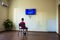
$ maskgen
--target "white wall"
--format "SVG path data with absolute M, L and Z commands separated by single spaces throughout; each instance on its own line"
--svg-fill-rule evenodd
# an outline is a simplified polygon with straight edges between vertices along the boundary
M 5 7 L 0 4 L 0 31 L 3 31 L 4 29 L 3 22 L 7 19 L 8 11 L 8 7 Z M 1 0 L 6 2 L 8 1 L 5 0 Z
M 29 29 L 29 31 L 56 31 L 56 0 L 12 0 L 10 1 L 9 14 L 9 18 L 13 21 L 15 26 L 14 30 L 18 30 L 19 25 L 18 27 L 18 25 L 21 20 L 19 20 L 23 17 L 25 19 L 26 25 Z M 25 14 L 25 9 L 27 8 L 36 8 L 37 12 L 36 15 L 30 17 L 32 18 L 29 18 L 29 16 Z

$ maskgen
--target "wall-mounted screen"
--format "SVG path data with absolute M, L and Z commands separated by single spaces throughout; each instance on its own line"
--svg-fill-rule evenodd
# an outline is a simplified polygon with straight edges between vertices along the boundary
M 26 9 L 25 11 L 26 15 L 36 15 L 36 9 Z

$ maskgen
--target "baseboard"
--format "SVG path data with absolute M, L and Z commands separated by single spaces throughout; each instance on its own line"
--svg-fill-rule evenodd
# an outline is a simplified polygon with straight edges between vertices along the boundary
M 0 33 L 7 32 L 5 31 L 0 31 Z
M 29 31 L 27 32 L 32 32 L 43 33 L 55 33 L 57 32 L 49 31 Z M 0 31 L 0 33 L 5 32 L 11 32 L 12 31 L 13 32 L 18 32 L 20 30 L 13 30 L 9 31 Z
M 27 31 L 30 32 L 34 32 L 45 33 L 57 33 L 54 31 L 55 32 L 51 31 Z M 11 30 L 17 32 L 20 30 Z
M 45 33 L 55 33 L 57 32 L 47 31 L 27 31 L 30 32 L 34 32 Z

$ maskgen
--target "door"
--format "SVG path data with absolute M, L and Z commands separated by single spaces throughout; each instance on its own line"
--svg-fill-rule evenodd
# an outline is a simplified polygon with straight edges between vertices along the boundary
M 58 22 L 59 28 L 58 26 L 59 30 L 59 36 L 60 34 L 60 4 L 58 7 Z

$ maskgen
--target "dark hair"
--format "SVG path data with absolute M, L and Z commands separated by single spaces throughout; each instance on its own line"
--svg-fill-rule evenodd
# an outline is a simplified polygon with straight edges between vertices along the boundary
M 24 21 L 24 18 L 20 19 L 23 21 Z

